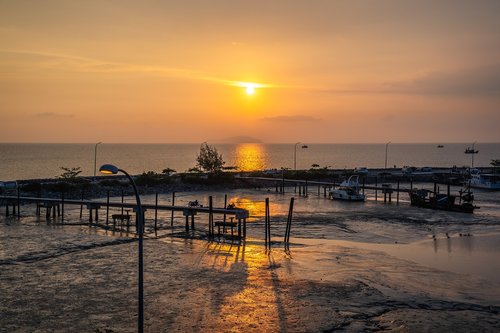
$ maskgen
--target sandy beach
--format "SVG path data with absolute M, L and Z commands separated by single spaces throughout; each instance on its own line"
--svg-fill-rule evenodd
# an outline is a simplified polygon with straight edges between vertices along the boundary
M 439 255 L 425 260 L 425 255 L 430 248 L 448 258 L 474 252 L 481 259 L 486 252 L 498 256 L 498 245 L 482 248 L 481 244 L 498 244 L 499 234 L 480 235 L 470 226 L 476 235 L 465 238 L 452 232 L 456 226 L 447 226 L 451 239 L 446 238 L 442 232 L 435 241 L 411 232 L 396 232 L 393 225 L 369 243 L 365 238 L 370 234 L 369 220 L 365 224 L 363 235 L 353 240 L 352 231 L 356 224 L 344 223 L 344 239 L 331 236 L 339 231 L 324 228 L 322 238 L 309 231 L 306 225 L 291 240 L 291 253 L 286 254 L 276 236 L 272 251 L 267 253 L 259 233 L 259 221 L 255 221 L 254 235 L 241 245 L 165 235 L 157 239 L 147 237 L 145 241 L 145 332 L 323 332 L 340 331 L 447 332 L 497 332 L 500 328 L 500 280 L 496 265 L 490 265 L 491 274 L 473 274 L 457 267 L 441 267 Z M 137 243 L 133 237 L 88 226 L 47 223 L 27 215 L 20 219 L 2 217 L 0 227 L 0 289 L 2 294 L 0 328 L 4 332 L 135 332 L 137 319 Z M 313 202 L 305 202 L 302 212 L 299 204 L 296 222 L 298 226 L 313 213 L 321 215 L 318 208 L 309 208 Z M 359 223 L 361 212 L 368 213 L 387 208 L 379 204 L 368 203 L 355 214 Z M 399 233 L 399 243 L 384 238 Z M 469 244 L 474 244 L 475 251 L 462 252 Z M 328 202 L 310 198 L 320 205 Z M 335 220 L 329 227 L 340 225 Z M 318 220 L 311 228 L 318 229 Z M 417 252 L 423 256 L 412 257 Z

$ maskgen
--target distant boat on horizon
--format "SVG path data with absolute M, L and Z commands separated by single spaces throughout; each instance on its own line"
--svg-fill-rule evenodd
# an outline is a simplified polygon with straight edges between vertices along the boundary
M 438 145 L 437 144 L 437 148 L 444 148 L 444 145 L 440 145 L 442 144 Z

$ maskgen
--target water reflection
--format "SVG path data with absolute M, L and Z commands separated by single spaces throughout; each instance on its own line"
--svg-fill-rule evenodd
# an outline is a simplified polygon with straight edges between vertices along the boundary
M 241 144 L 236 147 L 235 156 L 235 164 L 238 170 L 244 171 L 248 171 L 263 170 L 267 163 L 266 158 L 266 154 L 265 149 L 263 145 L 259 144 L 247 143 L 249 144 Z

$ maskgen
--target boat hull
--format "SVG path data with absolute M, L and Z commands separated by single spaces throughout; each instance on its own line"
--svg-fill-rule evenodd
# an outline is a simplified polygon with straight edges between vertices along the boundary
M 460 204 L 455 204 L 455 197 L 451 196 L 431 197 L 424 197 L 417 191 L 413 192 L 410 192 L 410 201 L 412 206 L 437 210 L 441 210 L 457 212 L 468 213 L 473 213 L 476 208 L 479 208 L 468 202 L 464 202 Z
M 356 202 L 361 202 L 365 201 L 365 196 L 362 194 L 350 194 L 346 193 L 346 191 L 339 190 L 335 190 L 330 192 L 330 197 L 335 200 L 349 201 Z

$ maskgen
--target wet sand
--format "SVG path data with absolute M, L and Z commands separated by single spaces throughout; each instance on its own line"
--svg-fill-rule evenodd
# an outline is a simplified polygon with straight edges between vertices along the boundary
M 189 239 L 167 237 L 162 239 L 146 239 L 145 244 L 145 331 L 150 332 L 327 332 L 333 331 L 453 332 L 500 332 L 500 284 L 484 276 L 443 270 L 411 260 L 374 244 L 353 243 L 331 240 L 292 238 L 291 255 L 286 255 L 277 243 L 271 253 L 266 253 L 260 241 L 250 239 L 242 246 Z M 0 332 L 136 332 L 137 308 L 137 243 L 127 238 L 86 227 L 49 225 L 37 222 L 30 218 L 6 220 L 2 217 L 0 228 L 0 287 L 2 298 L 0 305 Z

